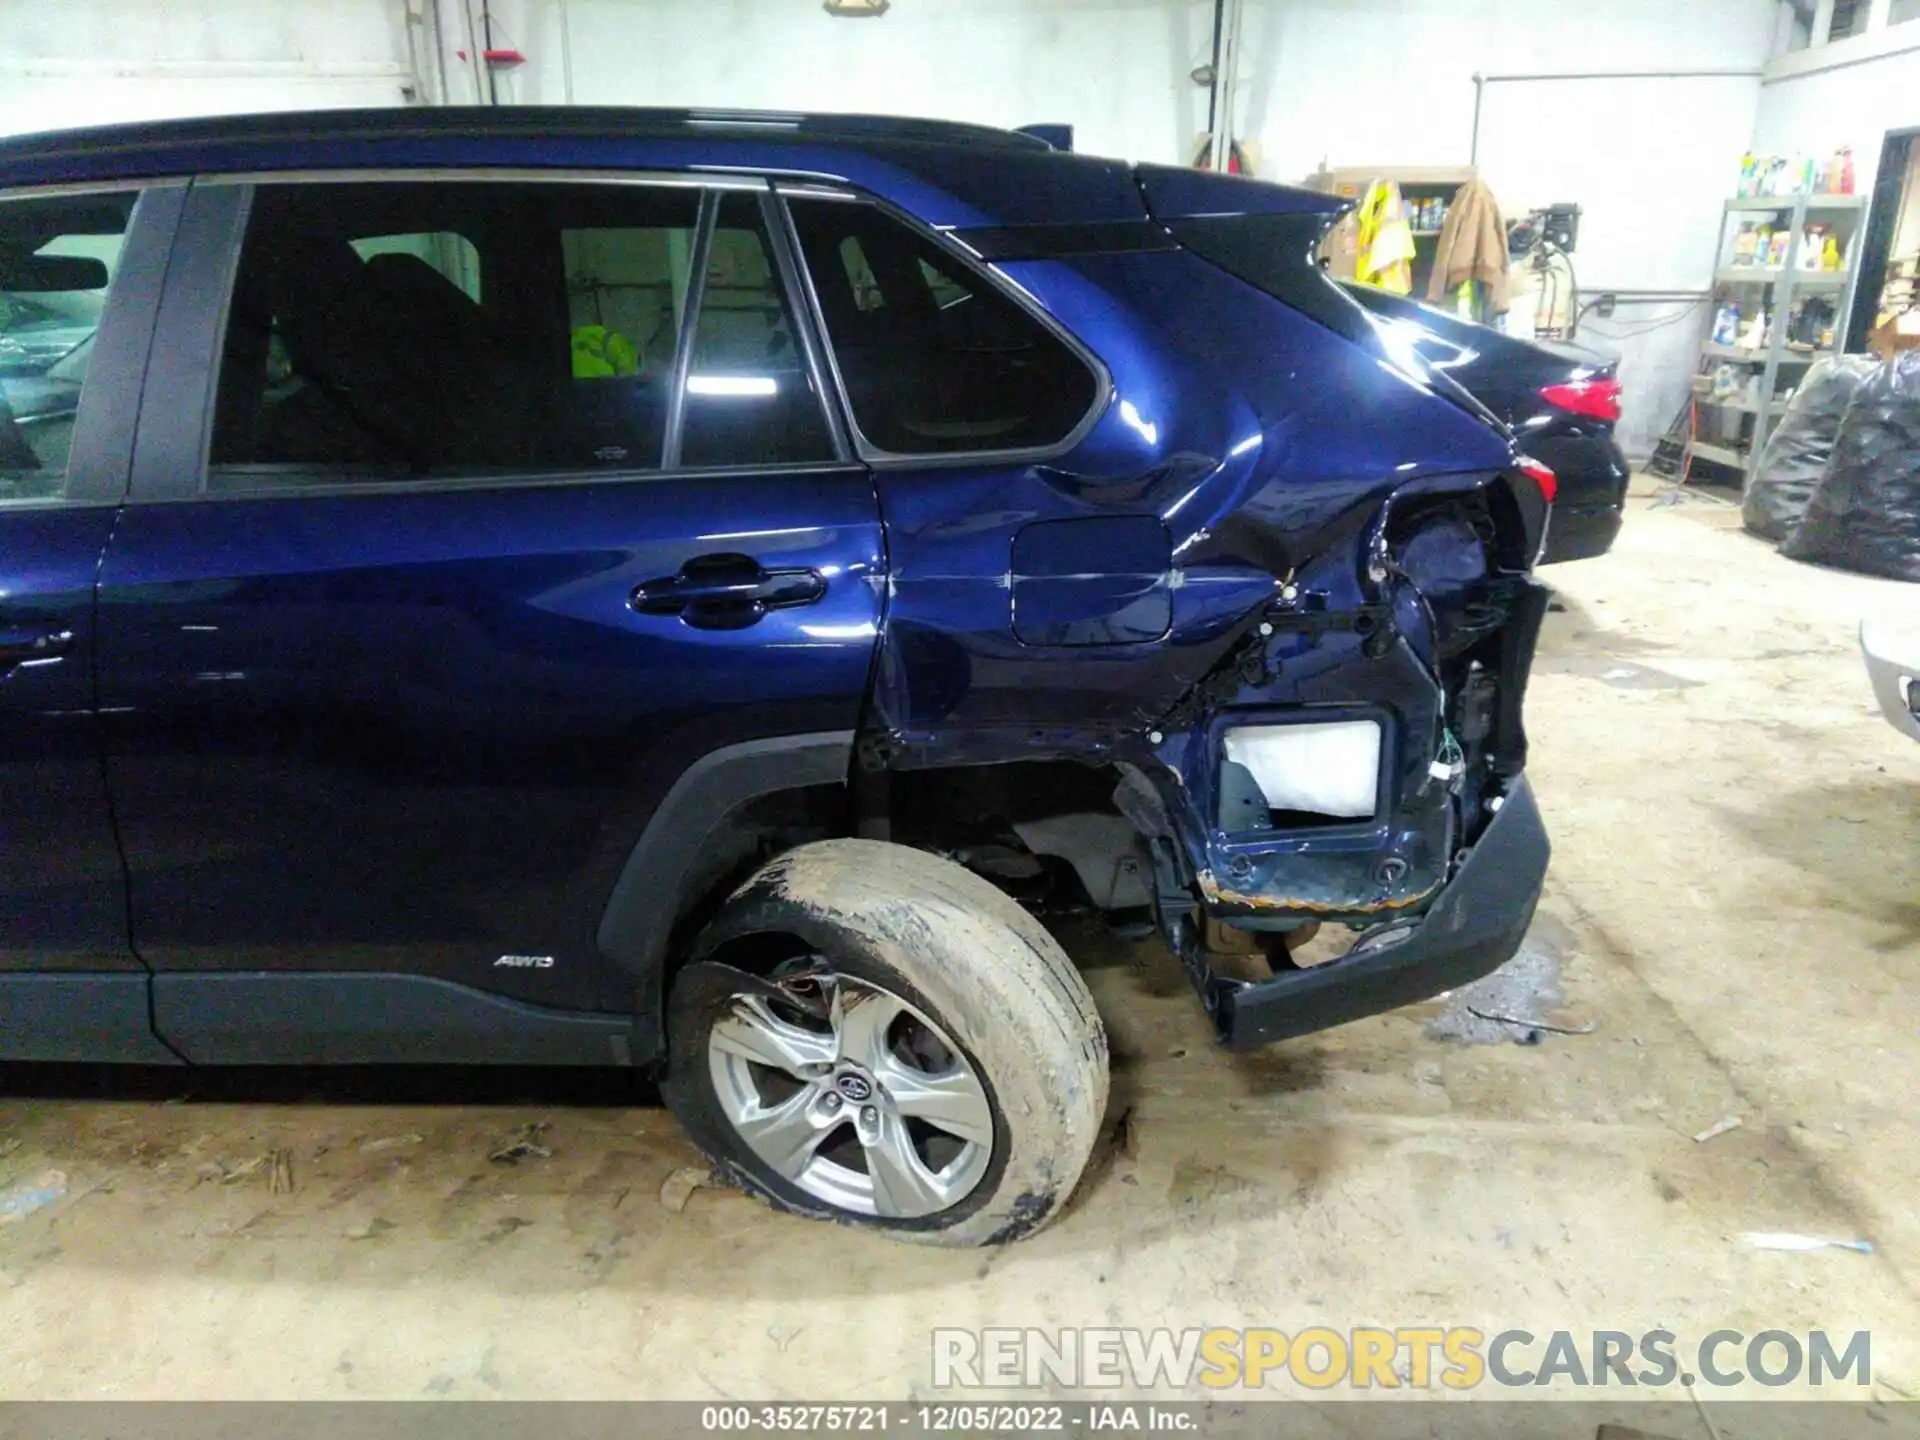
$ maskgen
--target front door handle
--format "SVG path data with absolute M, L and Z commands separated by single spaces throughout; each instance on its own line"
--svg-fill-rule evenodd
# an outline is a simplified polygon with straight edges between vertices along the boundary
M 677 575 L 644 582 L 633 591 L 630 604 L 641 614 L 674 615 L 693 628 L 720 630 L 741 629 L 756 623 L 770 611 L 817 603 L 826 596 L 827 582 L 818 571 L 807 568 L 766 569 L 750 556 L 720 553 L 688 560 Z
M 63 655 L 72 648 L 75 636 L 71 630 L 34 627 L 0 627 L 0 668 L 10 668 L 23 662 Z

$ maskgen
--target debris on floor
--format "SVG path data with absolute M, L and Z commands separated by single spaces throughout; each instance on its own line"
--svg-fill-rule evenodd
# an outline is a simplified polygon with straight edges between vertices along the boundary
M 1637 690 L 1681 690 L 1699 687 L 1704 682 L 1638 663 L 1613 657 L 1563 654 L 1548 657 L 1537 663 L 1536 672 L 1546 674 L 1568 674 L 1595 680 L 1619 688 Z
M 1598 1028 L 1598 1020 L 1572 1021 L 1558 1013 L 1564 1001 L 1559 980 L 1570 938 L 1565 926 L 1544 916 L 1531 928 L 1512 960 L 1492 973 L 1442 997 L 1445 1008 L 1426 1026 L 1429 1038 L 1466 1044 L 1490 1045 L 1511 1042 L 1526 1045 L 1538 1045 L 1546 1034 L 1588 1035 Z
M 0 1225 L 15 1223 L 52 1204 L 67 1193 L 68 1177 L 63 1171 L 49 1169 L 31 1180 L 0 1193 Z
M 1517 1027 L 1522 1030 L 1573 1036 L 1581 1036 L 1594 1033 L 1598 1028 L 1598 1021 L 1589 1021 L 1576 1025 L 1564 1025 L 1533 1017 L 1513 1016 L 1469 1006 L 1469 1011 L 1477 1018 Z M 1522 1043 L 1537 1043 L 1537 1040 L 1527 1040 Z
M 290 1194 L 293 1189 L 292 1154 L 289 1149 L 275 1148 L 241 1161 L 206 1162 L 197 1167 L 197 1182 L 234 1186 L 264 1172 L 268 1177 L 270 1194 Z
M 236 1185 L 260 1172 L 268 1166 L 272 1157 L 271 1152 L 264 1152 L 242 1161 L 206 1162 L 197 1167 L 197 1181 L 229 1186 Z
M 421 1134 L 414 1132 L 405 1134 L 376 1138 L 363 1143 L 359 1148 L 359 1152 L 364 1155 L 371 1155 L 397 1148 L 421 1144 L 424 1138 Z
M 1863 1254 L 1874 1254 L 1874 1247 L 1871 1241 L 1814 1236 L 1787 1232 L 1742 1232 L 1739 1238 L 1754 1248 L 1764 1250 L 1809 1253 L 1831 1248 L 1847 1250 Z
M 1724 1116 L 1712 1125 L 1694 1134 L 1691 1139 L 1697 1144 L 1701 1144 L 1741 1127 L 1743 1123 L 1741 1117 L 1729 1114 Z
M 395 1223 L 380 1217 L 375 1217 L 367 1221 L 349 1228 L 343 1232 L 344 1238 L 350 1241 L 361 1241 L 373 1239 L 396 1228 Z
M 1205 1163 L 1189 1155 L 1177 1162 L 1166 1199 L 1171 1207 L 1195 1207 L 1249 1191 L 1254 1187 L 1249 1180 L 1222 1167 Z
M 525 1159 L 547 1159 L 552 1157 L 554 1151 L 540 1139 L 549 1127 L 547 1122 L 531 1122 L 524 1126 L 510 1138 L 490 1151 L 488 1157 L 492 1163 L 514 1165 Z
M 661 1185 L 660 1198 L 662 1206 L 675 1213 L 682 1213 L 697 1189 L 713 1186 L 715 1182 L 711 1169 L 703 1166 L 688 1166 L 675 1169 Z

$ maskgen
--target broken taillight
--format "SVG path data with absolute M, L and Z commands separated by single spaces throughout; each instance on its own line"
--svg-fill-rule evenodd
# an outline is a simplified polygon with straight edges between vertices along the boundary
M 1557 477 L 1551 468 L 1539 461 L 1527 456 L 1520 456 L 1517 462 L 1517 467 L 1522 473 L 1535 482 L 1544 500 L 1551 504 L 1557 497 Z
M 1597 375 L 1544 386 L 1537 394 L 1549 404 L 1573 414 L 1608 422 L 1618 421 L 1621 414 L 1621 384 L 1617 378 Z

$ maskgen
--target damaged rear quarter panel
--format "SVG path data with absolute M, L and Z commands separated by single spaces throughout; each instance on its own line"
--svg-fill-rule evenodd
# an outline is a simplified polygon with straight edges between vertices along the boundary
M 889 544 L 890 592 L 875 685 L 872 723 L 902 768 L 1054 757 L 1135 764 L 1161 792 L 1194 883 L 1220 913 L 1387 914 L 1418 905 L 1443 882 L 1455 841 L 1445 787 L 1426 774 L 1440 741 L 1443 703 L 1424 603 L 1398 577 L 1383 589 L 1367 579 L 1366 563 L 1384 501 L 1407 483 L 1482 485 L 1510 462 L 1506 439 L 1393 364 L 1183 251 L 1004 264 L 1002 268 L 1103 359 L 1114 387 L 1101 418 L 1071 452 L 1045 461 L 875 467 Z M 1222 717 L 1361 705 L 1378 711 L 1388 726 L 1383 815 L 1371 822 L 1299 833 L 1223 836 L 1209 813 Z M 1155 517 L 1165 529 L 1171 622 L 1164 637 L 1138 643 L 1063 645 L 1022 644 L 1012 620 L 1017 536 L 1033 524 L 1116 516 Z M 1396 621 L 1382 654 L 1355 633 L 1279 633 L 1250 645 L 1285 576 L 1331 613 L 1385 605 Z M 1231 653 L 1242 658 L 1260 652 L 1208 706 L 1192 698 Z M 1095 580 L 1107 564 L 1090 526 L 1086 554 L 1066 569 Z

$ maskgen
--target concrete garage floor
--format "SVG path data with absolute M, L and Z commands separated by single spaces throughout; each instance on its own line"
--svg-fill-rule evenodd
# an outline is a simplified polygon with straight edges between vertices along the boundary
M 9 1397 L 900 1397 L 927 1391 L 933 1325 L 1477 1325 L 1488 1329 L 1671 1328 L 1696 1341 L 1712 1328 L 1871 1331 L 1876 1395 L 1920 1397 L 1920 1058 L 1912 998 L 1920 980 L 1920 750 L 1874 717 L 1852 631 L 1865 610 L 1920 603 L 1920 591 L 1794 565 L 1738 532 L 1735 511 L 1702 499 L 1657 509 L 1639 496 L 1615 555 L 1548 572 L 1567 608 L 1551 617 L 1532 691 L 1533 774 L 1557 849 L 1537 940 L 1566 952 L 1564 1018 L 1598 1020 L 1593 1034 L 1466 1048 L 1428 1037 L 1429 1005 L 1242 1057 L 1213 1050 L 1188 987 L 1155 950 L 1070 934 L 1114 1034 L 1116 1107 L 1130 1107 L 1129 1146 L 1107 1156 L 1066 1218 L 1033 1241 L 996 1252 L 933 1252 L 778 1216 L 736 1193 L 701 1190 L 680 1213 L 660 1203 L 662 1180 L 696 1158 L 664 1112 L 608 1077 L 405 1077 L 416 1103 L 362 1103 L 366 1082 L 254 1077 L 152 1080 L 13 1072 L 0 1099 L 0 1194 L 50 1169 L 66 1174 L 64 1197 L 0 1230 L 0 1394 Z M 1760 1254 L 1734 1238 L 1749 1229 L 1871 1238 L 1877 1253 Z M 486 1156 L 527 1123 L 553 1153 L 506 1167 Z M 273 1194 L 269 1165 L 219 1178 L 274 1149 L 289 1153 L 293 1190 Z M 1703 1144 L 1689 1138 L 1728 1113 L 1745 1123 Z

